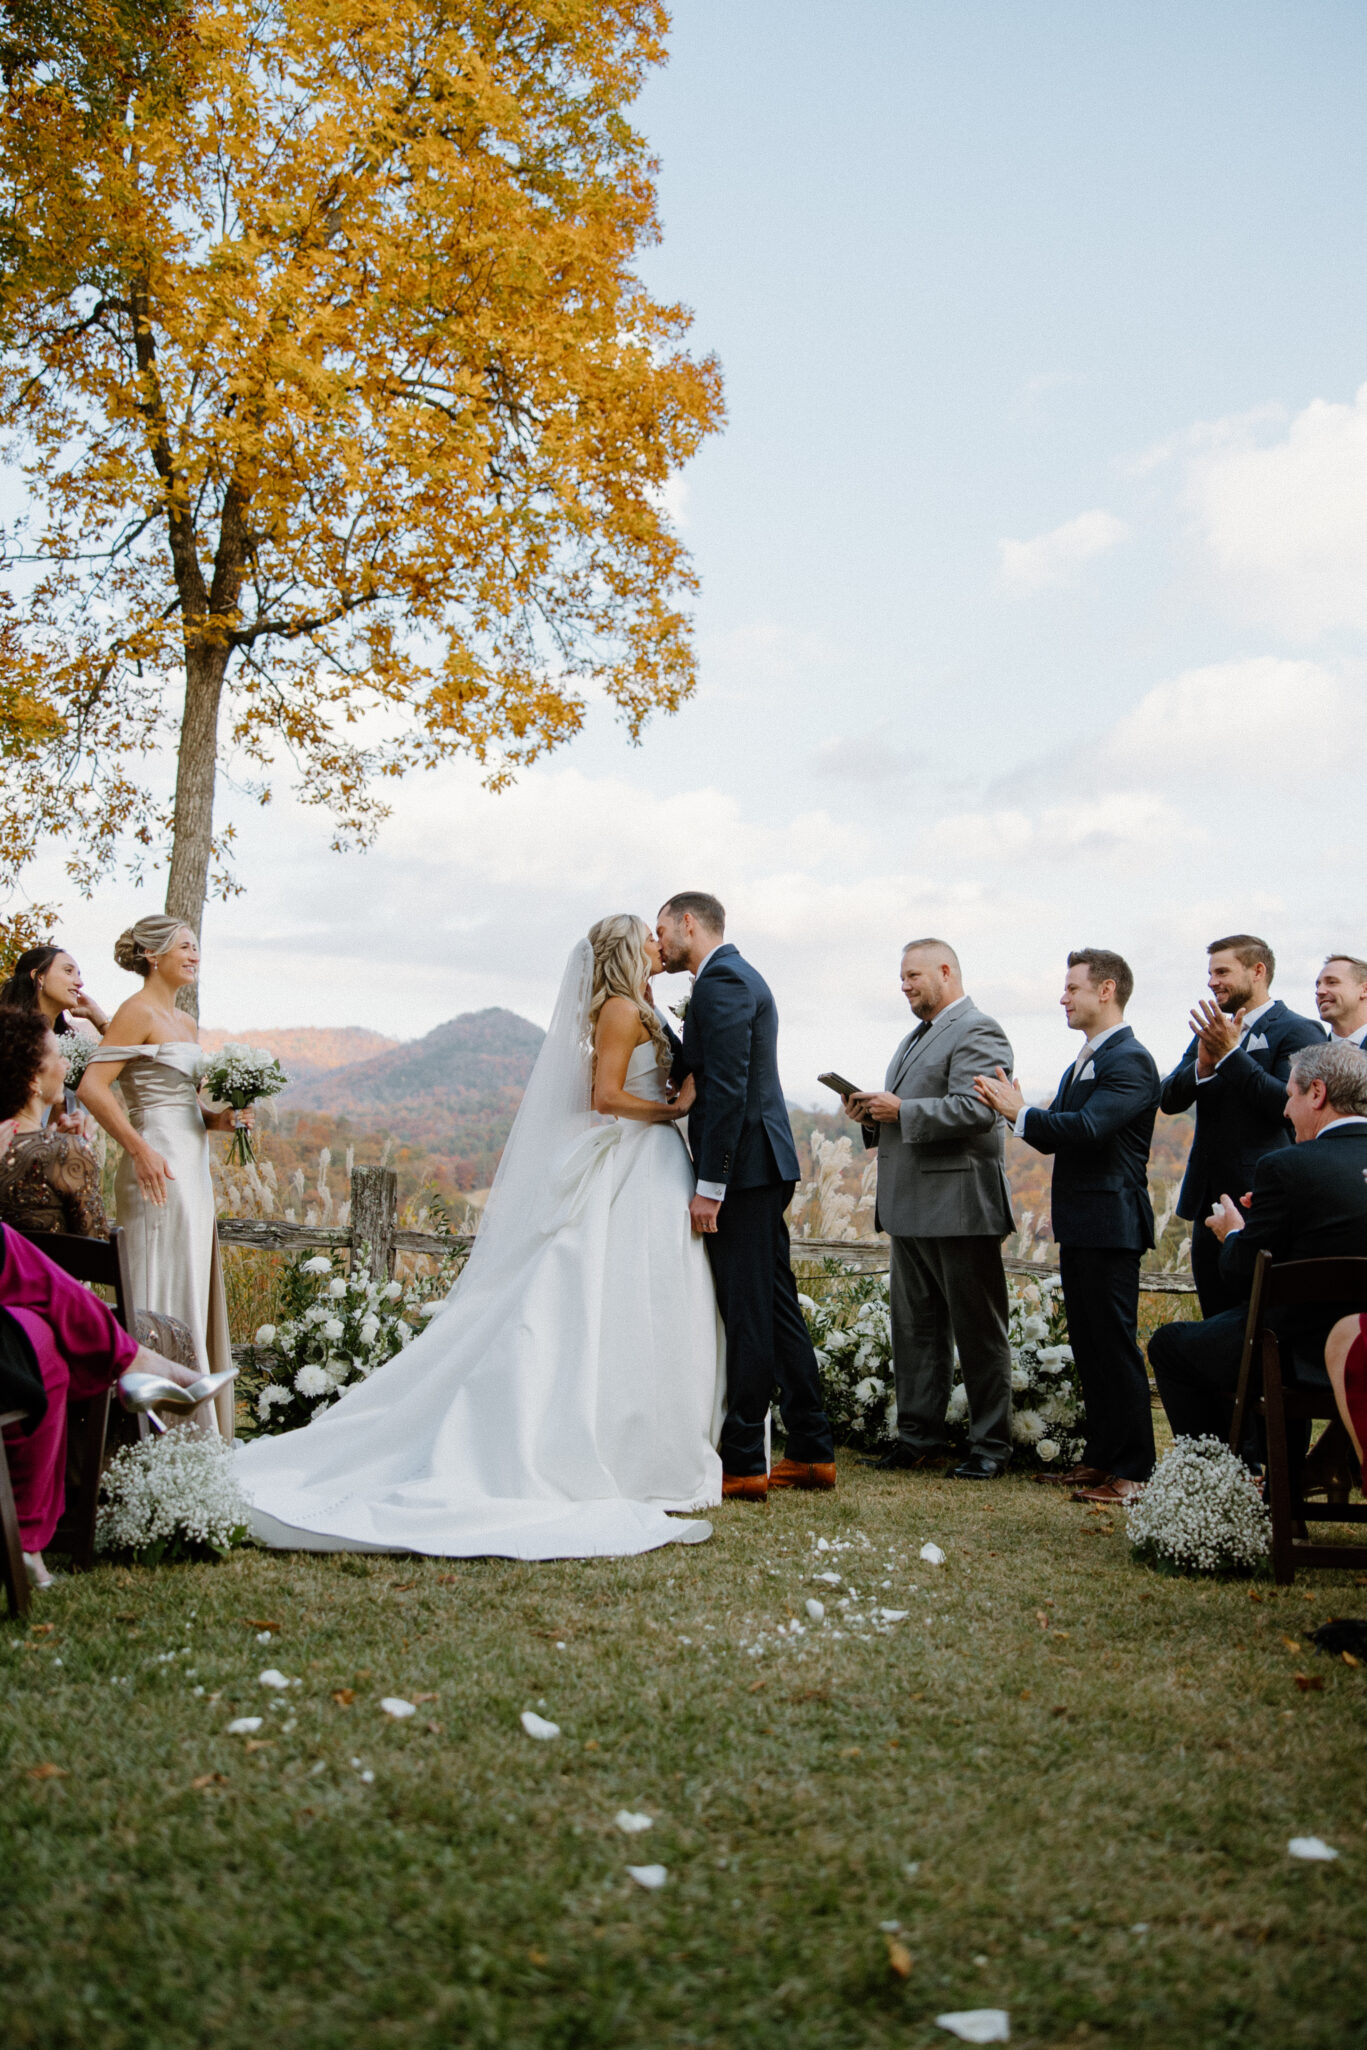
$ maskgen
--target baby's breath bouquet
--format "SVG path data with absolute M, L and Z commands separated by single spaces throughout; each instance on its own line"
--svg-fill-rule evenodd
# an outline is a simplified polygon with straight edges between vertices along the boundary
M 303 1425 L 409 1344 L 420 1327 L 442 1309 L 449 1284 L 440 1274 L 407 1281 L 376 1281 L 364 1272 L 335 1269 L 331 1256 L 321 1253 L 286 1266 L 281 1281 L 281 1320 L 259 1328 L 255 1335 L 257 1371 L 254 1407 L 260 1431 L 274 1433 Z
M 102 1476 L 95 1540 L 98 1551 L 130 1554 L 139 1564 L 152 1565 L 169 1560 L 222 1556 L 246 1538 L 248 1506 L 233 1472 L 230 1446 L 223 1440 L 186 1426 L 119 1448 Z
M 1270 1549 L 1270 1519 L 1256 1481 L 1244 1462 L 1217 1436 L 1193 1438 L 1180 1437 L 1158 1463 L 1142 1494 L 1127 1508 L 1127 1531 L 1137 1558 L 1170 1571 L 1217 1574 L 1252 1570 Z
M 837 1440 L 867 1451 L 887 1450 L 897 1439 L 897 1422 L 888 1276 L 862 1274 L 829 1258 L 808 1285 L 821 1291 L 798 1296 L 816 1350 L 826 1409 Z M 1043 1468 L 1073 1465 L 1081 1453 L 1085 1416 L 1058 1277 L 1044 1276 L 1038 1283 L 1009 1278 L 1012 1411 L 1011 1428 L 1015 1462 Z M 967 1443 L 970 1404 L 957 1362 L 946 1413 L 946 1438 L 960 1447 Z
M 74 1029 L 55 1035 L 66 1065 L 66 1088 L 74 1091 L 78 1087 L 98 1042 L 88 1035 Z
M 203 1075 L 203 1085 L 215 1101 L 241 1112 L 259 1100 L 276 1095 L 289 1085 L 290 1077 L 277 1058 L 266 1049 L 229 1042 L 217 1053 L 209 1057 Z M 250 1131 L 239 1125 L 234 1130 L 227 1158 L 229 1164 L 249 1165 L 255 1158 Z

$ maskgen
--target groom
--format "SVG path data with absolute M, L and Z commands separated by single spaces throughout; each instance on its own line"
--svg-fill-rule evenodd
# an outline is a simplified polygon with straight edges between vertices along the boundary
M 771 1486 L 831 1490 L 836 1481 L 831 1427 L 825 1414 L 815 1354 L 798 1304 L 784 1216 L 800 1171 L 777 1070 L 777 1012 L 772 994 L 760 975 L 723 939 L 725 911 L 716 898 L 701 892 L 680 892 L 658 914 L 658 937 L 665 971 L 694 974 L 679 1053 L 671 1080 L 693 1077 L 697 1096 L 688 1118 L 697 1185 L 690 1209 L 693 1229 L 704 1236 L 727 1340 L 727 1411 L 720 1442 L 724 1496 L 762 1502 Z M 766 1475 L 765 1422 L 776 1383 L 788 1454 Z

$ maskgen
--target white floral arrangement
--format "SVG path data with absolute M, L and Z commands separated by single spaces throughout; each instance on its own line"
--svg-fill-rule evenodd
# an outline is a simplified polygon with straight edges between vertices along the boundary
M 221 1050 L 207 1058 L 201 1081 L 214 1101 L 241 1111 L 258 1101 L 278 1094 L 288 1086 L 291 1077 L 276 1057 L 269 1050 L 229 1041 Z M 228 1156 L 229 1162 L 247 1166 L 255 1158 L 250 1132 L 239 1126 L 234 1132 Z
M 893 1368 L 889 1278 L 885 1275 L 867 1275 L 830 1259 L 822 1264 L 826 1286 L 819 1299 L 804 1293 L 798 1297 L 816 1350 L 826 1408 L 837 1440 L 868 1451 L 887 1449 L 897 1438 L 897 1416 Z M 1068 1335 L 1059 1277 L 1046 1275 L 1037 1283 L 1009 1279 L 1012 1404 L 1011 1429 L 1016 1463 L 1043 1468 L 1075 1464 L 1082 1446 L 1085 1420 L 1080 1386 Z M 954 1444 L 966 1444 L 969 1418 L 968 1397 L 957 1366 L 946 1412 L 947 1435 Z
M 65 1087 L 74 1091 L 79 1085 L 98 1042 L 89 1035 L 73 1029 L 56 1035 L 58 1045 L 66 1065 Z
M 285 1313 L 278 1323 L 262 1325 L 255 1334 L 257 1384 L 254 1405 L 259 1431 L 274 1433 L 304 1425 L 409 1344 L 420 1327 L 443 1309 L 450 1282 L 440 1274 L 418 1277 L 407 1282 L 375 1280 L 363 1271 L 360 1259 L 349 1274 L 323 1252 L 287 1266 L 281 1278 L 281 1300 Z
M 118 1449 L 102 1476 L 95 1537 L 97 1551 L 132 1554 L 138 1563 L 150 1566 L 169 1559 L 224 1556 L 247 1536 L 248 1505 L 233 1471 L 231 1446 L 221 1439 L 185 1425 Z
M 1127 1508 L 1127 1531 L 1134 1552 L 1141 1560 L 1170 1571 L 1219 1574 L 1252 1571 L 1270 1550 L 1270 1516 L 1257 1483 L 1247 1466 L 1220 1437 L 1210 1436 L 1179 1438 L 1157 1465 L 1142 1494 Z
M 668 1006 L 670 1012 L 682 1025 L 686 1020 L 691 999 L 691 995 L 686 995 Z

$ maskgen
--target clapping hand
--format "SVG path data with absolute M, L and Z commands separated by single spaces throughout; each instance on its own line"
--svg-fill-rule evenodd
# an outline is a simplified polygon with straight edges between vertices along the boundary
M 1213 1206 L 1210 1214 L 1206 1221 L 1207 1228 L 1211 1229 L 1222 1244 L 1230 1234 L 1243 1229 L 1245 1221 L 1240 1214 L 1239 1207 L 1228 1194 L 1223 1194 Z
M 1198 1073 L 1206 1077 L 1212 1074 L 1218 1062 L 1237 1047 L 1241 1036 L 1245 1011 L 1242 1007 L 1230 1017 L 1214 1002 L 1202 999 L 1195 1007 L 1190 1016 L 1191 1030 L 1198 1040 Z
M 1026 1106 L 1023 1092 L 1002 1067 L 998 1066 L 993 1077 L 977 1076 L 973 1082 L 977 1096 L 1012 1125 Z

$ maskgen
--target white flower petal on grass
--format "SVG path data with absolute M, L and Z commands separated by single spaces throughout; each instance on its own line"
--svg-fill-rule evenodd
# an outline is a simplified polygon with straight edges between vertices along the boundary
M 627 1866 L 627 1872 L 634 1882 L 646 1890 L 657 1890 L 665 1885 L 668 1877 L 667 1867 L 659 1864 L 640 1866 Z
M 919 1557 L 922 1561 L 935 1566 L 944 1565 L 946 1555 L 940 1547 L 933 1542 L 928 1542 L 920 1548 Z M 993 2040 L 988 2037 L 981 2040 Z
M 892 1609 L 887 1607 L 882 1607 L 878 1612 L 885 1623 L 892 1623 L 906 1619 L 910 1611 Z
M 520 1718 L 522 1726 L 527 1735 L 538 1740 L 552 1740 L 560 1735 L 560 1727 L 553 1722 L 544 1719 L 533 1711 L 523 1711 Z
M 1010 2041 L 1009 2012 L 999 2009 L 983 2008 L 941 2014 L 935 2018 L 938 2025 L 964 2041 L 979 2044 Z
M 1287 1851 L 1290 1856 L 1306 1861 L 1319 1862 L 1335 1861 L 1339 1856 L 1339 1852 L 1317 1837 L 1296 1837 L 1288 1840 Z
M 259 1716 L 245 1716 L 232 1719 L 226 1727 L 225 1734 L 236 1735 L 254 1735 L 262 1725 L 263 1718 Z
M 814 1580 L 827 1584 L 833 1587 L 839 1585 L 841 1581 L 841 1575 L 833 1571 L 825 1571 L 812 1576 Z
M 624 1833 L 629 1834 L 641 1833 L 653 1827 L 653 1818 L 646 1814 L 622 1809 L 614 1817 L 615 1826 Z
M 825 1608 L 822 1602 L 814 1598 L 808 1597 L 805 1603 L 806 1613 L 813 1622 L 821 1622 L 825 1616 Z
M 258 1676 L 258 1684 L 275 1689 L 287 1689 L 291 1683 L 289 1679 L 280 1671 L 274 1668 L 269 1668 L 262 1671 Z
M 400 1697 L 383 1697 L 379 1703 L 383 1712 L 396 1719 L 404 1719 L 416 1713 L 416 1705 Z

